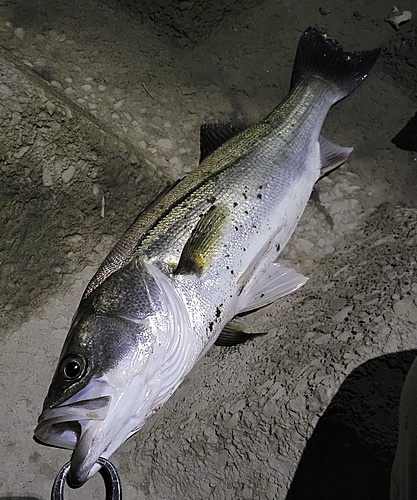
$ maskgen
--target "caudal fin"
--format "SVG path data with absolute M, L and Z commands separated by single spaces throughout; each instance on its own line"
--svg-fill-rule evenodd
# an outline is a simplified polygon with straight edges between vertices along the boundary
M 312 77 L 319 77 L 334 85 L 336 90 L 335 101 L 339 100 L 345 97 L 361 84 L 375 65 L 379 57 L 381 49 L 359 52 L 344 52 L 343 48 L 340 43 L 314 28 L 309 26 L 300 38 L 295 59 L 291 83 L 293 87 L 302 80 Z

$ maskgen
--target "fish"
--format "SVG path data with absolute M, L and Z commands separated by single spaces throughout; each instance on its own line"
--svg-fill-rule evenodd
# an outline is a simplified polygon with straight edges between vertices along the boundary
M 202 138 L 207 137 L 196 169 L 157 197 L 135 220 L 108 255 L 88 284 L 72 321 L 34 433 L 36 441 L 46 445 L 73 450 L 68 480 L 72 487 L 81 486 L 98 471 L 98 457 L 108 458 L 167 401 L 193 367 L 215 343 L 229 345 L 253 337 L 245 332 L 243 316 L 299 289 L 308 279 L 276 260 L 294 232 L 317 180 L 347 160 L 353 148 L 338 146 L 321 136 L 322 125 L 332 105 L 346 97 L 366 79 L 380 55 L 380 49 L 358 52 L 345 52 L 339 42 L 310 26 L 300 37 L 295 57 L 289 93 L 278 106 L 263 119 L 248 127 L 202 127 Z

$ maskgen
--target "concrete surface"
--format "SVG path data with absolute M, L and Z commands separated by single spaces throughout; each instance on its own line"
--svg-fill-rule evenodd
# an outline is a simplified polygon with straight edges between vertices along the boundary
M 139 212 L 166 184 L 193 169 L 199 160 L 198 129 L 202 122 L 237 120 L 251 123 L 271 110 L 287 92 L 296 44 L 302 30 L 310 24 L 326 31 L 351 51 L 386 46 L 376 71 L 357 92 L 333 109 L 324 127 L 327 138 L 356 149 L 347 164 L 318 183 L 298 229 L 283 256 L 284 262 L 312 278 L 300 292 L 251 316 L 252 331 L 267 331 L 269 335 L 231 349 L 215 348 L 196 367 L 168 403 L 111 459 L 120 471 L 125 499 L 224 499 L 233 498 L 322 499 L 388 499 L 390 469 L 395 448 L 399 391 L 415 355 L 416 297 L 416 152 L 397 149 L 390 141 L 417 111 L 414 71 L 416 39 L 415 20 L 395 31 L 386 20 L 392 5 L 387 1 L 341 3 L 254 1 L 250 10 L 238 2 L 214 3 L 207 18 L 189 1 L 166 11 L 170 18 L 163 18 L 160 4 L 154 3 L 158 16 L 115 2 L 5 1 L 0 3 L 0 121 L 0 234 L 0 343 L 0 397 L 3 409 L 0 428 L 0 499 L 47 499 L 57 471 L 69 457 L 69 452 L 41 447 L 31 437 L 66 332 L 84 287 L 111 246 Z M 78 491 L 67 490 L 66 498 L 104 498 L 100 476 L 94 478 Z M 398 8 L 414 9 L 410 0 Z

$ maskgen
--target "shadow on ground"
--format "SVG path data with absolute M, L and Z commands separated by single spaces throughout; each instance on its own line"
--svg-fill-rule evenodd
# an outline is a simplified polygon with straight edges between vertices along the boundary
M 304 451 L 286 500 L 333 500 L 389 500 L 390 472 L 395 453 L 397 437 L 397 422 L 400 394 L 406 376 L 417 354 L 417 349 L 386 355 L 367 361 L 353 371 L 346 379 L 318 423 Z

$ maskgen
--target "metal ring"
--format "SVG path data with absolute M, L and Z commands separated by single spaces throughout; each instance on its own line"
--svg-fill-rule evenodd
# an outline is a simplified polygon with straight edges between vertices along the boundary
M 101 465 L 99 472 L 103 479 L 105 484 L 106 498 L 105 500 L 122 500 L 121 482 L 116 469 L 112 463 L 101 456 L 96 462 Z M 64 488 L 69 471 L 71 467 L 71 461 L 69 461 L 61 468 L 56 477 L 53 484 L 51 494 L 51 500 L 64 500 Z

